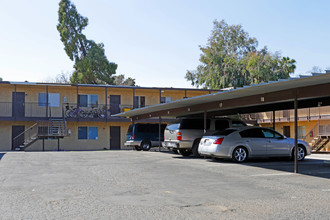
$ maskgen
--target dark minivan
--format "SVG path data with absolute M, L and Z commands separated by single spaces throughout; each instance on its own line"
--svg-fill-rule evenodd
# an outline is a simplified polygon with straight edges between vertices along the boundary
M 139 151 L 143 150 L 146 151 L 150 150 L 151 147 L 155 147 L 159 146 L 159 124 L 148 124 L 138 123 L 136 124 L 131 124 L 129 127 L 127 132 L 125 146 L 129 146 L 133 147 L 137 150 Z M 161 143 L 164 139 L 164 131 L 166 127 L 166 124 L 161 124 L 161 133 L 160 138 L 161 136 Z

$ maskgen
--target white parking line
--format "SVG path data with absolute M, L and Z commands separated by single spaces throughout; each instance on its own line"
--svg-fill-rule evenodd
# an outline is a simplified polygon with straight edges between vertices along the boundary
M 263 176 L 281 176 L 292 175 L 296 173 L 272 173 L 270 174 L 262 174 L 250 175 L 254 177 Z

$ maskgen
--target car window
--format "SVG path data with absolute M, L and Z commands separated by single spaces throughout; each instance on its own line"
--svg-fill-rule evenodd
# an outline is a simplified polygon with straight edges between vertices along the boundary
M 216 120 L 215 123 L 215 130 L 223 130 L 227 128 L 229 128 L 229 124 L 228 120 Z
M 149 133 L 158 132 L 159 125 L 157 124 L 137 124 L 137 132 L 145 132 Z
M 178 130 L 179 129 L 179 125 L 181 124 L 177 123 L 179 124 L 172 124 L 167 126 L 166 129 L 169 130 Z
M 251 128 L 253 129 L 248 129 L 240 132 L 241 137 L 244 138 L 263 138 L 265 137 L 261 129 L 259 128 Z
M 127 133 L 132 133 L 133 131 L 133 126 L 135 125 L 132 124 L 130 125 L 129 126 Z
M 203 130 L 204 128 L 204 119 L 182 119 L 181 123 L 180 124 L 180 129 L 196 129 Z M 210 119 L 207 119 L 206 122 L 206 129 L 209 129 L 210 125 Z
M 226 136 L 238 130 L 234 129 L 226 129 L 224 130 L 218 131 L 212 134 L 212 135 L 217 136 L 221 136 L 219 135 L 223 136 Z
M 265 137 L 268 138 L 277 138 L 281 137 L 281 135 L 274 131 L 266 129 L 262 129 L 262 131 Z
M 247 125 L 245 123 L 241 121 L 233 120 L 232 123 L 232 127 L 242 127 Z

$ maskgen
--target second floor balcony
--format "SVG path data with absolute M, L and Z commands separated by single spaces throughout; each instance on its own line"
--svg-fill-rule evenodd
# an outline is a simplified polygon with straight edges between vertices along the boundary
M 144 107 L 146 106 L 137 106 L 122 104 L 115 105 L 107 104 L 95 104 L 80 106 L 76 103 L 65 103 L 56 107 L 51 106 L 46 104 L 42 104 L 34 102 L 30 102 L 18 103 L 14 104 L 13 102 L 0 102 L 0 120 L 34 120 L 52 118 L 65 118 L 68 120 L 83 120 L 87 121 L 94 120 L 99 121 L 116 118 L 110 116 L 118 113 L 128 111 L 134 108 Z

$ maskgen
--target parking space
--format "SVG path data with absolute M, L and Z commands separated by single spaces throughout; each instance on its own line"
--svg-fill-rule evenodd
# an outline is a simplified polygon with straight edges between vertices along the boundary
M 10 152 L 2 154 L 0 162 L 1 177 L 0 196 L 2 203 L 0 207 L 0 219 L 146 219 L 327 219 L 330 215 L 328 207 L 330 199 L 330 155 L 313 155 L 306 158 L 299 166 L 300 174 L 292 173 L 293 162 L 284 159 L 258 160 L 249 161 L 243 164 L 234 163 L 228 160 L 219 160 L 185 157 L 168 152 L 106 151 L 95 152 Z

